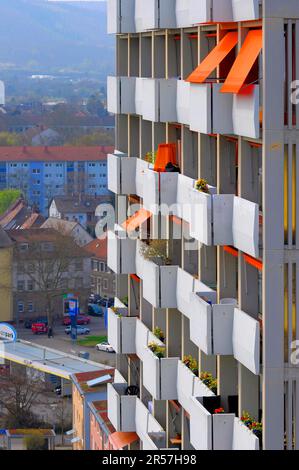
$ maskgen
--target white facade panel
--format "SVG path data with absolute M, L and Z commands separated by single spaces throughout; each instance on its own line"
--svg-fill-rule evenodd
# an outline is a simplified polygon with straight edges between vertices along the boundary
M 115 429 L 119 432 L 135 432 L 136 428 L 135 419 L 136 397 L 124 395 L 128 384 L 107 384 L 107 393 L 108 413 L 108 417 Z
M 160 296 L 161 300 L 160 304 L 160 308 L 177 308 L 177 303 L 176 296 L 173 294 L 176 292 L 177 282 L 177 278 L 178 266 L 160 266 Z
M 136 114 L 136 106 L 135 102 L 136 92 L 136 77 L 121 77 L 120 104 L 120 112 L 123 114 Z
M 144 325 L 145 324 L 138 319 L 136 321 L 136 353 L 141 361 L 142 360 L 145 354 L 145 350 L 149 342 L 149 332 L 148 328 Z
M 212 91 L 213 97 L 212 101 L 213 105 L 212 110 L 213 116 L 212 120 L 213 124 L 213 128 L 212 132 L 216 134 L 233 134 L 234 130 L 232 114 L 233 104 L 233 95 L 228 93 L 221 93 L 220 91 L 222 84 L 213 83 L 212 87 Z
M 230 414 L 222 413 L 213 415 L 213 450 L 232 450 L 233 437 L 234 427 L 235 414 Z
M 212 92 L 212 88 L 210 84 L 194 84 L 190 83 L 190 99 L 189 103 L 190 115 L 190 130 L 203 133 L 208 134 L 212 133 L 212 117 L 211 115 L 212 111 L 211 107 L 212 100 L 211 96 Z
M 213 392 L 197 377 L 195 375 L 182 361 L 178 361 L 177 384 L 177 388 L 178 400 L 182 407 L 190 414 L 192 410 L 192 397 L 214 396 Z
M 169 215 L 169 208 L 176 204 L 177 198 L 177 189 L 178 183 L 179 173 L 165 173 L 161 172 L 163 173 L 158 173 L 157 183 L 160 177 L 160 184 L 158 184 L 158 189 L 160 185 L 160 197 L 159 202 L 161 206 L 161 211 L 162 215 Z
M 143 90 L 144 78 L 136 77 L 135 86 L 135 111 L 137 115 L 142 115 L 143 113 Z
M 234 94 L 233 99 L 233 113 L 232 111 L 233 119 L 233 133 L 240 136 L 258 139 L 260 136 L 260 89 L 259 85 L 255 85 L 249 88 L 253 88 L 251 93 L 244 93 Z
M 248 427 L 243 424 L 242 421 L 235 417 L 234 424 L 233 441 L 233 445 L 232 450 L 250 450 L 255 451 L 259 450 L 259 440 Z
M 143 96 L 142 113 L 143 119 L 155 122 L 159 122 L 159 80 L 155 79 L 145 78 L 143 81 Z
M 159 183 L 160 173 L 154 171 L 147 168 L 144 175 L 144 188 L 147 188 L 143 193 L 143 207 L 151 212 L 156 215 L 159 213 L 159 200 L 160 202 L 159 193 Z
M 213 244 L 222 246 L 223 245 L 231 245 L 233 242 L 233 234 L 232 225 L 233 215 L 234 199 L 234 195 L 224 195 L 212 195 L 213 209 Z
M 147 191 L 144 191 L 144 188 L 146 188 L 146 178 L 147 170 L 149 167 L 149 163 L 139 158 L 137 158 L 136 161 L 136 174 L 135 179 L 136 195 L 137 195 L 142 198 L 146 195 Z
M 190 338 L 199 348 L 202 351 L 206 354 L 210 355 L 213 353 L 212 346 L 212 306 L 201 298 L 196 294 L 192 294 L 192 307 L 190 321 Z
M 192 204 L 193 189 L 195 184 L 195 180 L 179 173 L 178 178 L 176 201 L 177 205 L 175 211 L 175 215 L 189 223 L 191 222 L 191 216 L 192 212 L 191 208 Z
M 259 205 L 257 204 L 239 197 L 235 197 L 234 200 L 233 221 L 232 225 L 233 233 L 233 245 L 238 249 L 256 258 L 259 258 Z
M 131 274 L 135 273 L 136 269 L 136 242 L 134 239 L 126 238 L 122 238 L 113 232 L 109 232 L 108 237 L 108 249 L 107 262 L 108 266 L 111 270 L 117 274 Z
M 176 20 L 177 26 L 178 28 L 182 28 L 190 26 L 190 0 L 176 0 Z
M 214 304 L 213 307 L 213 355 L 233 355 L 233 345 L 232 341 L 233 331 L 233 326 L 234 312 L 235 304 Z
M 113 154 L 108 154 L 107 163 L 108 167 L 107 171 L 108 181 L 108 189 L 114 193 L 116 194 L 120 194 L 121 189 L 120 180 L 121 182 L 120 173 L 120 159 L 117 155 Z
M 176 112 L 177 114 L 177 122 L 182 124 L 189 125 L 190 121 L 190 110 L 189 106 L 190 100 L 190 83 L 183 80 L 177 80 L 176 84 L 177 86 Z
M 193 447 L 197 450 L 212 450 L 212 416 L 199 401 L 198 399 L 193 397 L 192 400 L 192 407 L 190 415 L 190 442 Z
M 177 106 L 176 102 L 177 98 L 177 85 L 178 79 L 159 79 L 159 122 L 177 122 Z
M 111 309 L 108 309 L 108 341 L 112 346 L 116 353 L 121 354 L 136 354 L 135 336 L 136 337 L 136 317 L 120 316 Z
M 238 22 L 241 21 L 255 20 L 260 18 L 259 8 L 260 0 L 232 0 L 232 5 L 234 21 Z
M 236 308 L 234 312 L 233 335 L 233 349 L 234 357 L 254 374 L 258 375 L 260 371 L 260 326 L 259 322 L 244 312 Z
M 108 112 L 115 114 L 119 114 L 120 112 L 120 77 L 112 76 L 108 76 L 107 79 L 107 108 Z
M 177 309 L 187 317 L 187 318 L 191 319 L 192 306 L 191 295 L 194 291 L 194 282 L 195 280 L 193 276 L 182 269 L 178 267 L 177 276 L 176 296 L 177 300 Z
M 148 260 L 144 260 L 143 267 L 143 295 L 144 299 L 148 301 L 154 308 L 159 308 L 160 304 L 160 268 L 154 263 Z
M 204 193 L 195 189 L 191 189 L 192 205 L 191 214 L 190 232 L 191 236 L 202 243 L 209 246 L 212 245 L 212 195 Z

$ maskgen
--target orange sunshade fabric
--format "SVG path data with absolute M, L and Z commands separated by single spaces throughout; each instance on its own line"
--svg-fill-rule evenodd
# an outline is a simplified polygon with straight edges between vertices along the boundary
M 143 208 L 139 210 L 132 216 L 123 223 L 122 226 L 124 228 L 129 232 L 134 231 L 148 219 L 151 217 L 152 213 Z
M 220 42 L 191 74 L 186 80 L 187 82 L 194 83 L 203 83 L 209 76 L 217 67 L 228 55 L 238 43 L 238 32 L 231 32 L 226 34 Z
M 139 439 L 138 435 L 134 432 L 115 432 L 109 436 L 110 443 L 111 443 L 114 449 L 115 450 L 119 450 L 135 442 Z
M 161 144 L 158 146 L 158 150 L 156 159 L 154 167 L 154 171 L 161 172 L 165 171 L 165 168 L 168 163 L 176 164 L 176 144 L 172 143 L 168 144 Z
M 248 34 L 232 68 L 225 82 L 220 91 L 223 93 L 234 93 L 236 94 L 240 92 L 247 78 L 259 55 L 263 45 L 263 34 L 262 30 L 251 30 Z

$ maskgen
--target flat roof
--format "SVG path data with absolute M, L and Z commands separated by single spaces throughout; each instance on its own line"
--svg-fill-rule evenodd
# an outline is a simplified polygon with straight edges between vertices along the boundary
M 10 361 L 24 365 L 46 373 L 51 374 L 70 380 L 72 375 L 78 373 L 111 370 L 111 367 L 98 363 L 80 358 L 81 357 L 76 356 L 29 342 L 19 340 L 16 342 L 8 342 L 0 341 L 0 357 L 4 358 Z

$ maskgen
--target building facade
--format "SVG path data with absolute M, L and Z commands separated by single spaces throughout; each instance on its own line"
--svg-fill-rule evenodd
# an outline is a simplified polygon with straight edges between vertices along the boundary
M 116 152 L 108 157 L 109 189 L 116 194 L 117 226 L 108 241 L 108 264 L 117 274 L 117 298 L 129 297 L 128 310 L 119 302 L 116 311 L 109 310 L 109 340 L 118 353 L 117 366 L 126 382 L 108 385 L 108 416 L 117 431 L 137 431 L 142 450 L 178 446 L 184 449 L 299 449 L 299 389 L 296 347 L 299 329 L 298 290 L 298 168 L 299 110 L 297 103 L 299 28 L 299 3 L 294 0 L 227 0 L 192 2 L 185 0 L 109 0 L 108 5 L 108 31 L 116 35 L 117 65 L 116 76 L 108 78 L 108 109 L 116 114 Z M 134 386 L 135 397 L 127 396 L 127 386 Z M 122 408 L 130 411 L 123 420 Z
M 89 253 L 91 257 L 91 289 L 92 293 L 99 295 L 103 298 L 109 299 L 114 297 L 116 292 L 116 278 L 115 274 L 107 265 L 107 238 L 105 237 L 100 239 L 96 239 L 90 242 L 85 248 Z
M 0 147 L 0 189 L 20 189 L 31 206 L 38 208 L 43 215 L 47 216 L 50 203 L 54 196 L 59 195 L 85 194 L 91 196 L 100 196 L 108 194 L 107 185 L 107 155 L 112 147 L 46 147 Z

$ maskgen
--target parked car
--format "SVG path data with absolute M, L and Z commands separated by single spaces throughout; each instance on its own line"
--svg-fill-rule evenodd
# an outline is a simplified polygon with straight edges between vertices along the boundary
M 99 351 L 103 351 L 111 353 L 115 353 L 114 349 L 113 348 L 108 342 L 104 341 L 96 345 L 96 349 Z
M 90 329 L 82 326 L 77 326 L 77 335 L 88 335 L 90 333 Z M 67 335 L 71 334 L 72 328 L 71 326 L 67 326 L 69 327 L 65 328 L 65 332 Z
M 33 322 L 34 323 L 45 323 L 43 324 L 48 325 L 48 318 L 45 316 L 41 316 L 39 317 L 27 319 L 24 322 L 24 327 L 31 330 Z
M 96 304 L 89 304 L 88 307 L 88 314 L 91 316 L 103 316 L 104 314 L 104 309 L 98 305 Z
M 47 334 L 48 332 L 48 325 L 44 323 L 32 323 L 31 329 L 33 334 Z
M 90 323 L 90 317 L 87 316 L 82 314 L 77 317 L 77 325 L 86 325 Z M 69 316 L 65 316 L 63 319 L 62 323 L 64 326 L 68 326 L 71 325 L 71 319 Z

